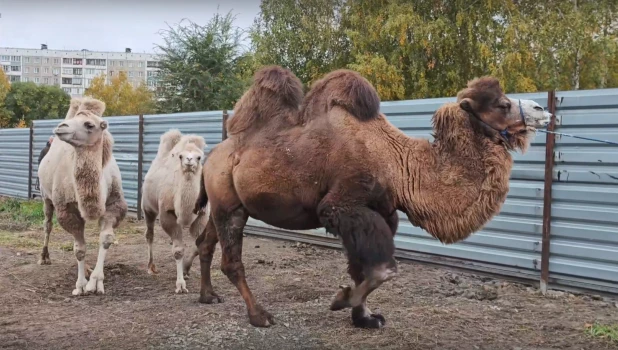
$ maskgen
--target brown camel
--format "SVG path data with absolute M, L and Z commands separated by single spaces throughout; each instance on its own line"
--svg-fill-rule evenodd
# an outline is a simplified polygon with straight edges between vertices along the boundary
M 222 302 L 211 286 L 210 268 L 215 245 L 219 240 L 222 250 L 221 269 L 239 291 L 246 303 L 251 325 L 265 327 L 274 324 L 273 317 L 258 304 L 247 284 L 241 258 L 243 230 L 249 216 L 283 229 L 304 230 L 322 227 L 342 240 L 348 259 L 348 271 L 356 287 L 340 289 L 331 306 L 331 311 L 351 307 L 353 325 L 365 328 L 380 328 L 386 323 L 383 316 L 371 313 L 366 306 L 366 296 L 396 274 L 394 238 L 398 224 L 397 209 L 405 212 L 412 223 L 424 229 L 443 243 L 453 243 L 464 239 L 487 223 L 500 209 L 507 195 L 512 164 L 511 150 L 525 151 L 536 129 L 548 123 L 550 115 L 534 101 L 513 100 L 506 97 L 496 79 L 485 77 L 473 80 L 458 95 L 456 103 L 448 103 L 437 110 L 433 117 L 435 140 L 411 138 L 395 127 L 379 111 L 380 100 L 373 86 L 358 74 L 347 70 L 334 71 L 315 84 L 303 100 L 301 83 L 291 72 L 279 67 L 266 67 L 256 73 L 253 84 L 235 106 L 235 113 L 227 125 L 229 137 L 211 152 L 203 169 L 205 193 L 196 209 L 210 203 L 211 216 L 204 231 L 197 240 L 202 273 L 200 303 Z

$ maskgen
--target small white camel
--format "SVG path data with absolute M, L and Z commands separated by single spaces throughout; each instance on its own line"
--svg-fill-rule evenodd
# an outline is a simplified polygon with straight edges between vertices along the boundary
M 45 227 L 45 239 L 40 264 L 50 264 L 48 246 L 54 209 L 59 225 L 74 236 L 74 250 L 78 266 L 78 276 L 75 289 L 72 294 L 76 296 L 91 293 L 104 294 L 104 263 L 108 249 L 115 240 L 114 231 L 127 214 L 127 204 L 124 197 L 120 170 L 112 153 L 113 139 L 108 129 L 108 124 L 102 117 L 106 105 L 101 101 L 89 98 L 81 99 L 75 98 L 71 100 L 70 108 L 64 121 L 59 124 L 53 132 L 60 141 L 53 142 L 47 154 L 42 160 L 38 172 L 42 197 L 44 202 L 46 222 Z M 85 222 L 98 219 L 100 230 L 100 243 L 97 261 L 94 269 L 87 281 L 85 261 L 86 245 L 84 234 Z
M 177 268 L 176 293 L 187 293 L 185 277 L 188 273 L 194 259 L 198 255 L 197 246 L 192 243 L 190 253 L 185 258 L 183 238 L 183 228 L 189 226 L 189 232 L 195 238 L 204 230 L 208 219 L 207 210 L 194 212 L 200 191 L 205 142 L 201 136 L 193 135 L 182 135 L 180 131 L 172 129 L 161 136 L 157 155 L 153 161 L 144 179 L 142 190 L 142 207 L 147 227 L 145 234 L 148 246 L 148 273 L 152 275 L 158 273 L 153 262 L 153 252 L 152 247 L 154 236 L 154 226 L 157 215 L 163 229 L 170 237 L 173 243 L 172 250 Z

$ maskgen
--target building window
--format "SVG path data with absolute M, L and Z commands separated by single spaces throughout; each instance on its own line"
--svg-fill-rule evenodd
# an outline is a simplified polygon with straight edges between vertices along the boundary
M 62 78 L 62 84 L 72 84 L 72 78 Z
M 82 75 L 82 68 L 73 68 L 73 70 L 72 74 L 75 75 Z
M 115 62 L 114 61 L 110 61 L 109 64 L 110 66 L 114 66 Z
M 29 73 L 29 67 L 24 67 L 24 73 Z
M 152 80 L 148 80 L 148 86 L 151 87 L 155 87 L 156 85 L 156 81 Z
M 35 67 L 34 69 L 34 73 L 36 74 L 40 73 L 40 68 L 39 67 Z
M 14 62 L 21 62 L 21 56 L 11 56 L 11 61 Z
M 69 75 L 73 74 L 73 69 L 71 68 L 63 68 L 62 72 L 63 74 L 67 74 Z
M 54 62 L 53 60 L 54 64 L 59 64 L 60 63 L 58 58 L 54 58 Z
M 114 71 L 110 71 L 109 75 L 111 76 L 109 77 L 113 77 L 114 75 Z
M 53 70 L 53 74 L 56 75 L 60 74 L 60 69 L 58 68 L 54 68 Z
M 70 58 L 63 58 L 63 64 L 72 64 L 73 60 Z
M 40 83 L 40 78 L 39 77 L 35 77 L 34 80 L 35 83 L 38 84 Z
M 141 68 L 143 67 L 143 62 L 139 61 L 141 62 L 138 62 L 138 67 Z
M 86 65 L 92 65 L 101 66 L 105 66 L 106 59 L 87 59 L 86 61 Z
M 47 66 L 45 69 L 44 67 L 44 72 L 45 74 L 49 74 L 49 69 Z
M 138 77 L 142 78 L 143 76 L 143 72 L 141 71 L 138 72 Z
M 82 65 L 82 59 L 78 58 L 74 58 L 76 59 L 73 59 L 73 64 L 76 65 Z
M 11 66 L 11 71 L 14 72 L 19 72 L 21 67 L 19 66 Z
M 129 71 L 128 74 L 128 76 L 132 78 L 133 76 L 134 78 L 134 72 L 133 71 Z
M 124 62 L 123 61 L 119 61 L 119 66 L 122 67 L 124 66 Z
M 28 77 L 24 77 L 23 82 L 28 82 L 29 80 L 29 78 Z
M 63 91 L 66 93 L 70 94 L 71 92 L 71 88 L 65 88 L 67 87 L 61 89 L 65 90 Z
M 88 75 L 94 75 L 95 73 L 95 69 L 91 68 L 86 68 L 85 70 L 85 74 Z
M 35 63 L 40 63 L 40 57 L 35 57 L 34 60 Z
M 2 68 L 5 72 L 9 72 L 10 70 L 10 66 L 8 65 L 3 65 Z
M 4 55 L 2 55 L 1 58 L 2 61 L 10 61 L 10 56 Z
M 80 89 L 78 88 L 72 88 L 72 93 L 74 94 L 78 94 L 80 93 Z
M 29 63 L 30 61 L 30 57 L 24 57 L 24 61 L 25 63 Z
M 21 80 L 21 76 L 10 76 L 10 82 L 20 82 Z
M 72 81 L 72 85 L 82 85 L 82 79 L 78 78 L 73 78 Z
M 85 79 L 85 87 L 88 88 L 89 88 L 92 82 L 92 79 Z
M 49 58 L 44 58 L 44 62 L 45 64 L 49 64 Z
M 54 78 L 54 84 L 57 85 L 59 84 L 59 79 L 58 78 Z
M 49 83 L 49 78 L 44 78 L 44 84 L 48 85 Z

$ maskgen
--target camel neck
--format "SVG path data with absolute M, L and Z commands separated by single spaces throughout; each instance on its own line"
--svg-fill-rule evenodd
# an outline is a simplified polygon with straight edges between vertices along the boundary
M 419 226 L 444 243 L 453 243 L 464 239 L 487 223 L 500 209 L 509 190 L 509 179 L 512 166 L 512 158 L 504 146 L 496 143 L 473 129 L 469 117 L 455 109 L 449 116 L 436 116 L 433 143 L 425 139 L 409 138 L 399 131 L 399 135 L 391 132 L 391 152 L 394 156 L 391 161 L 398 165 L 398 171 L 394 172 L 392 181 L 398 208 L 406 213 L 409 219 L 415 226 Z
M 104 211 L 104 205 L 100 187 L 103 163 L 103 151 L 99 144 L 98 146 L 83 147 L 75 148 L 74 169 L 74 176 L 78 203 L 82 216 L 87 219 L 97 219 Z

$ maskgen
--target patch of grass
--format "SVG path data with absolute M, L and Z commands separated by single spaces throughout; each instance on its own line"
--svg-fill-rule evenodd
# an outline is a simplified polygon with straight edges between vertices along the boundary
M 39 225 L 43 224 L 45 218 L 42 201 L 32 200 L 27 201 L 10 198 L 0 198 L 0 220 L 4 221 L 13 221 L 13 226 L 24 227 L 28 227 L 34 225 Z
M 591 336 L 608 340 L 610 343 L 618 344 L 618 324 L 606 325 L 598 323 L 586 325 L 586 332 Z
M 60 244 L 59 249 L 68 252 L 72 252 L 74 249 L 74 244 L 71 242 L 68 242 Z
M 37 248 L 42 246 L 42 241 L 39 241 L 30 237 L 26 237 L 26 236 L 15 233 L 10 232 L 0 231 L 0 246 L 16 248 Z

